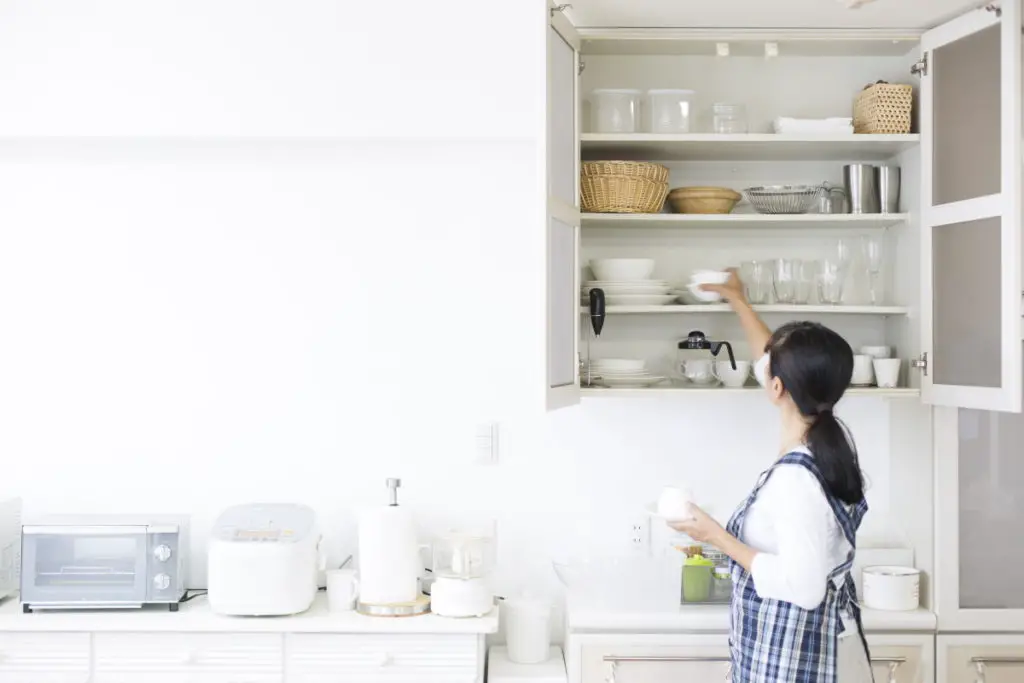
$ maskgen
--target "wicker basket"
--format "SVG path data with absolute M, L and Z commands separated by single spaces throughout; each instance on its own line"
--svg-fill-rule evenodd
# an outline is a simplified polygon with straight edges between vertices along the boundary
M 658 183 L 668 182 L 669 171 L 667 167 L 657 164 L 646 162 L 620 161 L 591 161 L 582 163 L 581 172 L 582 176 L 599 176 L 603 175 L 637 177 L 646 179 Z
M 860 134 L 905 134 L 911 131 L 911 114 L 913 98 L 913 87 L 909 85 L 890 84 L 885 82 L 879 82 L 868 86 L 857 95 L 854 105 L 854 132 Z
M 668 182 L 657 182 L 634 176 L 612 175 L 598 175 L 594 176 L 582 175 L 580 179 L 581 199 L 582 207 L 585 212 L 600 213 L 659 213 L 663 207 L 668 191 Z

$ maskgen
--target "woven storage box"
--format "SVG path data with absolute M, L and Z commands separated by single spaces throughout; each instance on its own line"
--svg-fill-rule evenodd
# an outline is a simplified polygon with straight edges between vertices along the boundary
M 582 163 L 581 172 L 582 176 L 602 176 L 600 175 L 639 177 L 659 183 L 667 182 L 669 171 L 667 167 L 657 164 L 646 162 L 620 161 L 591 161 Z
M 585 212 L 598 213 L 659 213 L 663 207 L 668 191 L 668 182 L 660 183 L 634 176 L 612 175 L 601 175 L 593 176 L 581 175 L 580 182 L 582 207 Z
M 911 114 L 914 88 L 910 85 L 899 85 L 880 82 L 866 87 L 856 98 L 854 105 L 854 132 L 861 134 L 905 134 L 911 131 Z

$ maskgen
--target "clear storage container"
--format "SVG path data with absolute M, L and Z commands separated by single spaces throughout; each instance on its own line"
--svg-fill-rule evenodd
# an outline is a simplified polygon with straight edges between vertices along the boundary
M 643 91 L 627 89 L 595 89 L 590 93 L 591 115 L 591 131 L 597 133 L 634 133 L 639 131 L 640 105 Z
M 748 132 L 747 114 L 745 105 L 737 104 L 718 103 L 713 105 L 712 109 L 713 117 L 713 132 L 717 134 L 744 134 Z
M 694 91 L 682 89 L 654 89 L 647 91 L 647 99 L 646 106 L 648 131 L 652 133 L 675 134 L 689 133 L 690 129 L 690 122 Z

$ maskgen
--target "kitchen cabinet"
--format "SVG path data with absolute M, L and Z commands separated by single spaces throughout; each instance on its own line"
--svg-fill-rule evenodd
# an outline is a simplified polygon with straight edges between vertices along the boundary
M 227 633 L 206 634 L 188 633 L 100 633 L 94 635 L 94 683 L 169 683 L 187 680 L 197 683 L 282 683 L 284 679 L 282 637 L 278 634 L 249 634 Z
M 479 638 L 469 635 L 438 635 L 404 636 L 310 634 L 289 634 L 286 638 L 286 665 L 289 683 L 334 683 L 338 681 L 358 681 L 388 683 L 479 683 L 483 681 L 483 659 Z
M 940 635 L 937 639 L 938 669 L 937 683 L 1016 683 L 1024 679 L 1024 635 Z
M 727 681 L 729 669 L 728 635 L 724 634 L 571 634 L 566 649 L 568 659 L 569 683 L 654 683 L 676 681 Z M 930 634 L 868 634 L 872 657 L 872 667 L 877 683 L 932 683 L 935 673 L 934 637 Z
M 597 257 L 655 258 L 655 277 L 681 283 L 694 270 L 786 257 L 817 261 L 842 240 L 853 254 L 842 305 L 765 305 L 758 307 L 771 327 L 798 317 L 822 321 L 846 337 L 852 346 L 886 344 L 904 361 L 898 390 L 860 389 L 861 394 L 918 400 L 927 405 L 1020 413 L 1024 373 L 1020 304 L 1022 261 L 1021 236 L 1021 0 L 1012 0 L 999 9 L 982 7 L 926 32 L 814 30 L 746 33 L 742 30 L 572 28 L 560 11 L 549 12 L 548 87 L 548 406 L 554 409 L 586 398 L 670 395 L 695 389 L 678 381 L 650 389 L 611 390 L 569 383 L 568 298 L 560 292 L 588 277 L 587 262 Z M 625 159 L 659 162 L 670 169 L 669 186 L 711 185 L 740 189 L 761 184 L 842 184 L 842 165 L 857 162 L 899 166 L 903 174 L 897 214 L 759 215 L 742 205 L 729 215 L 631 214 L 587 214 L 565 204 L 566 192 L 577 167 L 565 160 L 574 143 L 582 160 Z M 744 358 L 742 333 L 726 307 L 676 304 L 665 306 L 609 306 L 602 336 L 595 339 L 584 310 L 573 316 L 580 356 L 644 358 L 653 374 L 677 376 L 675 343 L 693 329 L 736 342 Z M 586 94 L 594 88 L 677 88 L 696 90 L 689 134 L 601 133 L 589 129 Z M 851 115 L 851 99 L 869 82 L 913 83 L 918 123 L 912 133 L 900 135 L 778 135 L 771 132 L 775 117 L 815 118 Z M 746 104 L 749 134 L 711 134 L 709 109 L 717 101 Z M 879 236 L 884 246 L 881 299 L 871 301 L 862 239 Z M 582 67 L 570 89 L 571 49 Z M 570 225 L 579 228 L 578 249 L 570 258 Z M 765 59 L 765 43 L 774 43 L 780 56 Z M 717 55 L 718 43 L 728 44 L 729 56 Z
M 14 633 L 0 633 L 0 683 L 90 683 L 90 662 L 91 654 L 90 637 L 88 633 Z

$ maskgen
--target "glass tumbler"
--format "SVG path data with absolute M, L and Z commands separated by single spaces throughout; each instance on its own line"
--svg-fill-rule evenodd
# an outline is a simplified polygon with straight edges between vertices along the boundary
M 802 262 L 798 259 L 777 259 L 774 263 L 773 275 L 775 300 L 780 304 L 792 304 L 796 302 L 798 285 L 798 275 Z
M 759 261 L 746 261 L 741 264 L 740 276 L 743 281 L 748 301 L 752 304 L 764 304 L 768 302 L 772 285 L 771 262 Z
M 847 262 L 840 257 L 828 257 L 821 261 L 817 269 L 817 282 L 818 296 L 820 303 L 828 305 L 837 305 L 842 303 L 844 287 L 847 273 Z
M 816 276 L 819 266 L 816 261 L 806 261 L 800 261 L 796 271 L 796 291 L 794 303 L 803 305 L 809 303 Z

